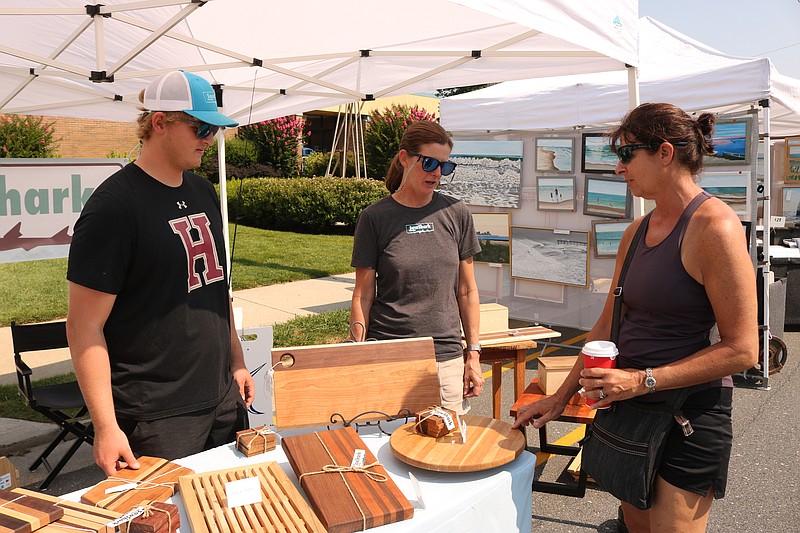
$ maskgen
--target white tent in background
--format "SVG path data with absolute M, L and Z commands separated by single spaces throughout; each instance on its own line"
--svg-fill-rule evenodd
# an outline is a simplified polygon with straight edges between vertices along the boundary
M 739 58 L 726 55 L 686 36 L 648 17 L 642 17 L 639 27 L 639 89 L 641 102 L 668 101 L 690 112 L 699 111 L 726 113 L 745 111 L 765 99 L 771 99 L 771 135 L 776 136 L 800 134 L 800 81 L 779 74 L 767 58 Z M 604 128 L 618 122 L 628 109 L 628 88 L 626 75 L 620 72 L 607 72 L 591 75 L 575 75 L 510 81 L 477 91 L 444 99 L 440 105 L 442 123 L 449 131 L 525 131 L 579 128 Z

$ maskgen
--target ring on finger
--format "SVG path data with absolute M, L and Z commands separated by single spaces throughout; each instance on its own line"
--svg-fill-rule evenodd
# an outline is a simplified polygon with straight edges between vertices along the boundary
M 599 399 L 601 400 L 605 398 L 606 396 L 602 389 L 599 392 Z

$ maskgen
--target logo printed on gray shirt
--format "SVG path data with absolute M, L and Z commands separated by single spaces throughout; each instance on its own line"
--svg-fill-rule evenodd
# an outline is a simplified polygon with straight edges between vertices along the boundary
M 416 234 L 423 233 L 434 232 L 434 226 L 433 222 L 422 222 L 424 223 L 406 224 L 406 234 Z

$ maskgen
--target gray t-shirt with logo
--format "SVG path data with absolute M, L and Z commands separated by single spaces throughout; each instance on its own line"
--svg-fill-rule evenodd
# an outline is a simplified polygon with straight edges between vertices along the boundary
M 433 336 L 437 361 L 446 361 L 463 355 L 459 310 L 456 296 L 459 278 L 459 262 L 473 256 L 481 250 L 474 227 L 472 216 L 465 204 L 457 199 L 437 192 L 430 203 L 420 208 L 405 207 L 389 196 L 366 208 L 360 215 L 356 229 L 351 266 L 358 268 L 371 268 L 376 270 L 376 294 L 369 316 L 367 337 L 382 340 L 427 336 Z

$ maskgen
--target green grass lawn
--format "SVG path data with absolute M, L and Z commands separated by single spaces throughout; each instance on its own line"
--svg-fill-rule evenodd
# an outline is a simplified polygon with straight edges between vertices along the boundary
M 237 226 L 232 271 L 233 290 L 237 290 L 344 273 L 352 271 L 350 264 L 353 236 L 329 235 L 314 235 L 264 230 L 242 226 Z M 8 326 L 12 320 L 22 323 L 40 322 L 66 317 L 67 307 L 66 258 L 15 263 L 0 264 L 0 279 L 5 280 L 0 286 L 0 326 Z M 233 224 L 231 234 L 233 242 Z

